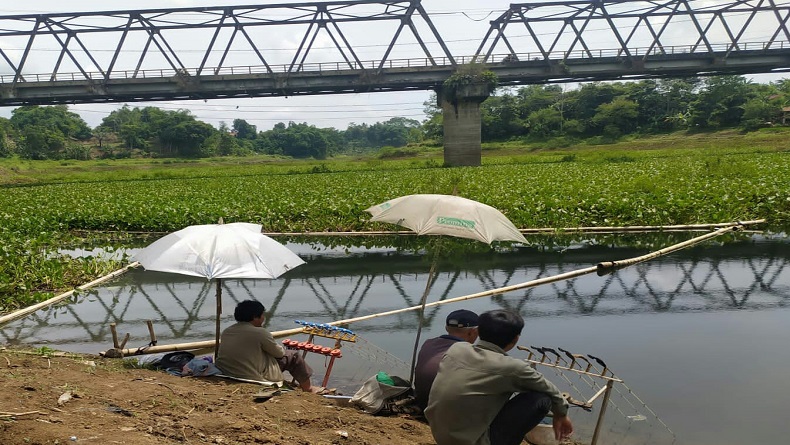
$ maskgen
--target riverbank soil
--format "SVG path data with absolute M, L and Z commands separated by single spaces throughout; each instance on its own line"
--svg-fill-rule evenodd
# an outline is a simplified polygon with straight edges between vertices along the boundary
M 4 445 L 61 444 L 244 444 L 316 445 L 331 444 L 368 445 L 380 444 L 401 445 L 425 445 L 434 444 L 428 425 L 408 417 L 374 417 L 352 407 L 340 406 L 318 395 L 295 391 L 286 392 L 256 403 L 253 396 L 261 389 L 259 385 L 169 375 L 165 372 L 124 367 L 121 360 L 92 356 L 0 349 L 0 443 Z

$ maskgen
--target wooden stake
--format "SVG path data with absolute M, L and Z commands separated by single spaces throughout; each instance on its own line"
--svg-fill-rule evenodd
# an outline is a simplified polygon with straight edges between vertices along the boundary
M 116 328 L 116 323 L 110 323 L 110 328 L 113 342 L 113 346 L 115 349 L 119 349 L 120 347 L 118 336 Z
M 151 341 L 150 340 L 150 345 L 154 347 L 157 343 L 157 340 L 155 332 L 154 333 L 153 322 L 150 320 L 148 320 L 147 323 L 148 328 Z
M 125 347 L 125 346 L 130 338 L 130 334 L 128 333 L 126 334 L 125 335 L 124 339 L 120 344 L 118 349 L 124 349 Z
M 590 445 L 596 445 L 600 434 L 603 423 L 603 421 L 606 411 L 610 397 L 613 385 L 613 381 L 609 380 L 606 384 L 606 388 L 602 402 L 598 418 L 596 424 L 592 440 Z

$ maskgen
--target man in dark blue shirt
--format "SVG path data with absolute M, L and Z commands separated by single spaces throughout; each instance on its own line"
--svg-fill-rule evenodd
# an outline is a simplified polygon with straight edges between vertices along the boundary
M 426 408 L 432 384 L 437 374 L 440 361 L 445 353 L 453 344 L 463 341 L 474 343 L 478 336 L 477 326 L 478 322 L 478 315 L 471 311 L 462 309 L 451 312 L 446 319 L 446 330 L 448 334 L 426 340 L 419 353 L 415 370 L 414 382 L 415 402 L 422 410 Z

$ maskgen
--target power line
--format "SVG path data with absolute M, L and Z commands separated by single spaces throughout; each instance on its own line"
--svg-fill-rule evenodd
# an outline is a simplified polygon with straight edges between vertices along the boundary
M 177 107 L 173 108 L 165 107 L 155 107 L 163 110 L 174 111 L 183 110 L 192 111 L 197 110 L 197 111 L 220 112 L 243 114 L 256 113 L 260 114 L 285 113 L 298 113 L 307 114 L 326 113 L 326 111 L 316 110 L 311 111 L 295 110 L 279 110 L 263 111 L 235 109 L 221 109 L 219 110 L 206 108 L 184 107 Z M 422 107 L 419 108 L 413 107 L 412 108 L 396 109 L 375 109 L 363 110 L 367 112 L 387 112 L 416 110 L 423 111 Z M 91 109 L 78 108 L 72 110 L 79 111 L 102 113 L 106 113 L 108 114 L 116 110 L 106 111 Z M 342 108 L 346 108 L 344 105 Z
M 172 101 L 162 101 L 156 103 L 174 106 L 175 108 L 162 107 L 155 104 L 156 107 L 166 109 L 182 109 L 186 108 L 193 109 L 201 109 L 209 111 L 232 111 L 241 109 L 260 110 L 283 110 L 291 107 L 300 109 L 305 108 L 310 109 L 314 108 L 321 109 L 337 110 L 340 106 L 336 105 L 307 105 L 285 106 L 268 106 L 246 105 L 210 105 L 207 107 L 218 107 L 216 108 L 207 108 L 187 106 L 181 106 L 178 104 L 183 104 L 183 101 L 176 102 Z M 395 103 L 378 103 L 374 106 L 395 106 L 414 105 L 414 102 L 399 102 Z M 356 107 L 367 107 L 371 104 L 343 104 L 341 108 Z M 136 106 L 134 108 L 143 108 Z M 388 112 L 393 110 L 384 110 Z

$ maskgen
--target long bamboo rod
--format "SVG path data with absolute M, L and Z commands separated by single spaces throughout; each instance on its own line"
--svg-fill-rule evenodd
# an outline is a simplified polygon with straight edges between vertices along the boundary
M 603 262 L 597 265 L 599 275 L 605 275 L 611 273 L 616 270 L 636 264 L 686 248 L 712 238 L 728 233 L 740 230 L 742 226 L 730 226 L 715 231 L 659 250 L 648 254 L 623 260 Z
M 445 300 L 424 304 L 426 308 L 462 301 L 505 293 L 517 290 L 569 279 L 588 274 L 597 272 L 597 265 L 556 275 L 509 286 L 498 288 Z M 135 349 L 111 349 L 103 354 L 108 357 L 119 357 L 124 356 L 206 348 L 213 348 L 215 344 L 214 340 L 147 347 Z M 410 307 L 388 311 L 342 320 L 326 323 L 333 326 L 338 325 L 344 325 L 407 312 L 419 310 L 422 306 L 418 305 Z M 272 332 L 273 338 L 281 338 L 302 333 L 304 328 L 294 328 L 292 329 Z
M 24 316 L 43 308 L 47 307 L 71 296 L 77 291 L 83 291 L 123 274 L 132 268 L 139 266 L 138 261 L 133 263 L 90 282 L 77 287 L 76 289 L 66 292 L 44 301 L 0 317 L 0 326 L 6 323 Z
M 449 299 L 425 304 L 425 308 L 501 294 L 523 289 L 566 280 L 593 273 L 598 273 L 601 269 L 601 264 L 513 285 L 493 289 Z M 615 263 L 626 265 L 622 267 L 655 258 L 701 242 L 719 235 L 737 230 L 743 225 L 760 223 L 765 220 L 735 223 L 725 228 L 661 249 L 650 254 L 619 261 Z M 216 344 L 214 340 L 207 341 L 155 346 L 133 349 L 111 349 L 103 354 L 108 357 L 116 357 L 207 348 L 213 348 Z M 345 325 L 387 316 L 418 310 L 423 306 L 417 305 L 410 307 L 393 310 L 342 320 L 326 323 L 330 325 Z M 281 338 L 302 333 L 302 327 L 287 330 L 271 332 L 274 338 Z
M 601 233 L 648 232 L 708 230 L 735 226 L 760 224 L 766 221 L 765 219 L 723 223 L 651 226 L 588 226 L 561 228 L 538 228 L 518 229 L 521 234 L 550 234 L 567 232 L 576 233 Z M 264 232 L 263 234 L 269 236 L 370 236 L 393 235 L 417 235 L 412 231 L 343 231 L 339 232 Z
M 643 226 L 589 226 L 558 228 L 536 228 L 518 229 L 523 234 L 551 234 L 567 232 L 572 233 L 614 233 L 645 232 L 690 231 L 707 230 L 739 225 L 751 225 L 765 223 L 764 219 L 737 222 L 692 224 L 676 225 Z M 410 231 L 322 231 L 320 232 L 262 232 L 268 236 L 370 236 L 393 235 L 403 235 L 416 236 L 416 232 Z M 121 233 L 152 235 L 169 233 L 167 232 L 152 232 L 126 231 Z M 93 233 L 98 231 L 86 230 L 73 230 L 82 233 Z M 100 231 L 105 234 L 113 232 Z

